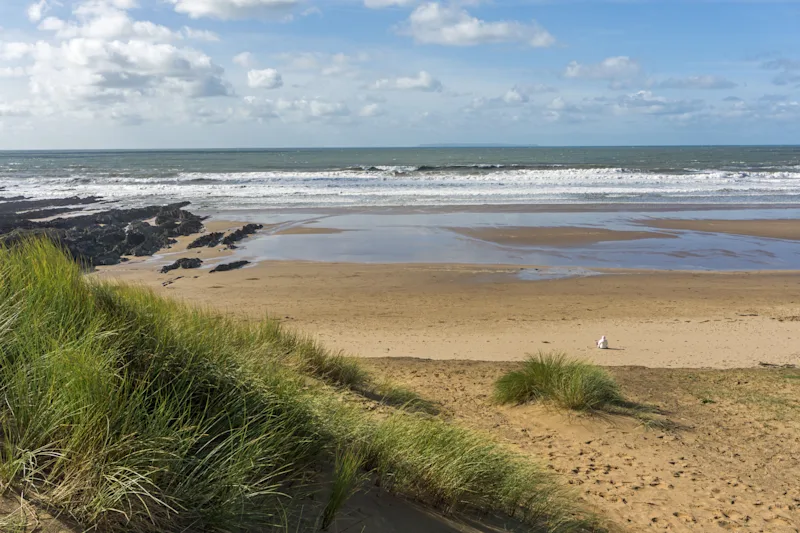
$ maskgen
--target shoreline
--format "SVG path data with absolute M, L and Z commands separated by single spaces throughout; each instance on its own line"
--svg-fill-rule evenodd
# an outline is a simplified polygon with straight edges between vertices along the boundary
M 232 210 L 224 208 L 213 209 L 203 208 L 194 209 L 198 214 L 213 216 L 220 214 L 228 215 L 238 213 L 246 216 L 268 212 L 295 214 L 350 214 L 354 213 L 375 214 L 430 214 L 463 213 L 582 213 L 650 212 L 662 212 L 748 210 L 800 210 L 800 203 L 733 203 L 729 204 L 711 203 L 619 203 L 609 202 L 607 203 L 496 204 L 421 205 L 415 206 L 402 205 L 358 206 L 305 206 L 301 207 L 273 206 Z

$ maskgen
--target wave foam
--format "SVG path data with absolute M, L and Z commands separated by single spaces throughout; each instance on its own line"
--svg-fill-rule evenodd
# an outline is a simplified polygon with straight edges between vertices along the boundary
M 4 176 L 5 194 L 44 197 L 99 195 L 111 200 L 140 203 L 186 199 L 201 206 L 224 209 L 299 206 L 433 205 L 533 203 L 587 203 L 600 201 L 733 203 L 738 202 L 796 202 L 800 196 L 800 168 L 770 171 L 712 170 L 675 172 L 644 172 L 621 168 L 540 168 L 491 165 L 453 167 L 413 167 L 385 166 L 314 171 L 276 171 L 219 173 L 205 172 L 170 172 L 148 177 L 139 173 L 91 173 L 84 171 L 51 177 L 26 177 Z

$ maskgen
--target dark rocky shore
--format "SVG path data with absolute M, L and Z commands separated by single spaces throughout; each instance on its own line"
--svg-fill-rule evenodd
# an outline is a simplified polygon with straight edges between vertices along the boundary
M 7 198 L 0 197 L 0 245 L 12 246 L 31 236 L 44 236 L 64 246 L 74 258 L 89 267 L 116 264 L 125 260 L 123 256 L 149 256 L 175 243 L 175 237 L 193 235 L 204 231 L 203 218 L 184 209 L 190 202 L 183 202 L 161 206 L 156 205 L 136 208 L 86 211 L 87 206 L 97 207 L 102 201 L 97 197 L 81 198 L 76 197 L 42 200 L 33 200 L 21 197 Z M 233 243 L 253 233 L 262 226 L 248 225 L 226 236 L 215 233 L 200 237 L 201 246 L 215 246 L 221 243 L 233 248 Z M 195 268 L 201 266 L 195 261 L 170 265 L 166 271 L 178 268 Z

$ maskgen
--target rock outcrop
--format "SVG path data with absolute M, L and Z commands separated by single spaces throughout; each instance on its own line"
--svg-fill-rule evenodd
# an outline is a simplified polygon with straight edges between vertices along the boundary
M 198 268 L 202 265 L 203 261 L 198 258 L 180 258 L 171 264 L 163 267 L 160 271 L 162 273 L 166 273 L 180 268 L 185 269 L 193 269 Z
M 230 263 L 220 264 L 210 271 L 211 273 L 222 272 L 238 269 L 244 267 L 251 262 L 244 260 L 239 261 L 235 261 Z
M 249 236 L 255 233 L 264 227 L 260 224 L 248 224 L 224 237 L 221 242 L 225 245 L 231 246 Z
M 213 232 L 208 234 L 200 236 L 189 244 L 187 248 L 192 249 L 202 247 L 214 247 L 220 244 L 223 238 L 224 233 L 220 232 Z
M 41 220 L 43 214 L 63 214 L 67 206 L 83 205 L 97 202 L 96 198 L 68 198 L 48 200 L 8 200 L 0 203 L 0 244 L 13 245 L 30 236 L 44 236 L 64 246 L 75 259 L 89 266 L 118 264 L 124 255 L 149 256 L 176 242 L 173 237 L 189 235 L 203 230 L 202 218 L 183 209 L 190 203 L 184 202 L 161 206 L 150 206 L 127 209 L 113 209 L 92 213 Z M 152 218 L 156 225 L 148 223 Z

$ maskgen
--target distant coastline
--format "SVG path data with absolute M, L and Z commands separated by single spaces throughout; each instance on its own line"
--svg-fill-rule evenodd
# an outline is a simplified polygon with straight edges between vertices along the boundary
M 514 144 L 492 143 L 441 143 L 437 144 L 422 144 L 417 146 L 417 148 L 529 148 L 538 147 L 541 145 L 535 144 Z

